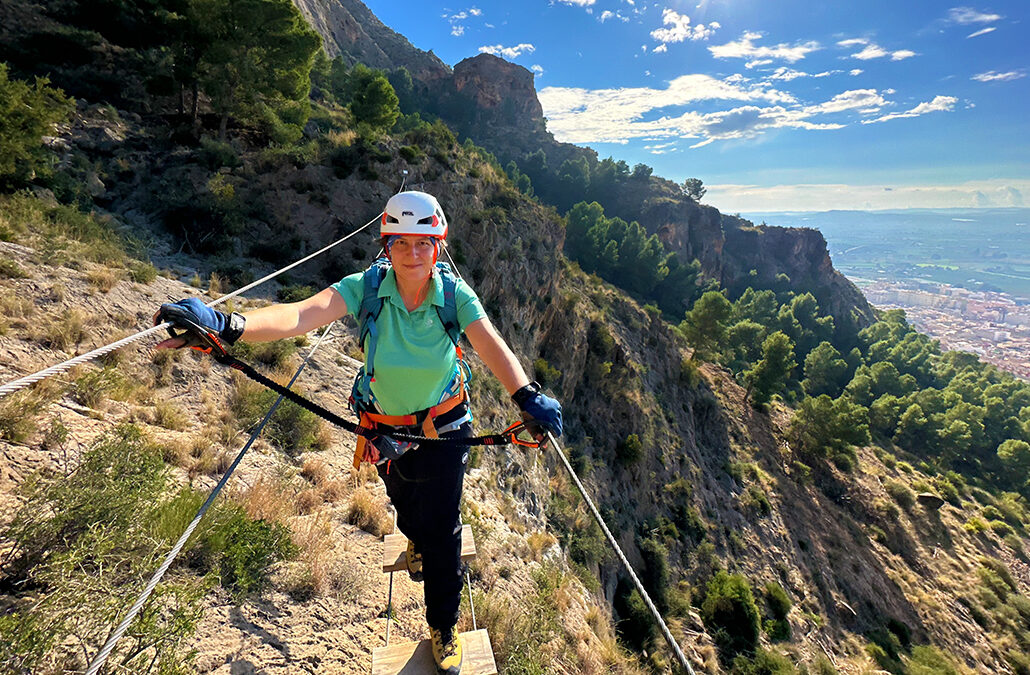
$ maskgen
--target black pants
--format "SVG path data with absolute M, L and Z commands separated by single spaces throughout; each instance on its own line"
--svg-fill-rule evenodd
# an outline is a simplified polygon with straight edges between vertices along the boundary
M 399 528 L 423 557 L 424 593 L 427 623 L 430 627 L 445 630 L 457 624 L 462 584 L 460 504 L 464 477 L 469 455 L 467 446 L 441 444 L 421 447 L 408 452 L 399 459 L 376 467 L 397 512 Z M 472 424 L 466 423 L 454 431 L 444 434 L 442 438 L 462 438 L 472 436 Z M 440 417 L 458 419 L 459 415 L 446 414 Z M 440 419 L 438 426 L 447 420 Z

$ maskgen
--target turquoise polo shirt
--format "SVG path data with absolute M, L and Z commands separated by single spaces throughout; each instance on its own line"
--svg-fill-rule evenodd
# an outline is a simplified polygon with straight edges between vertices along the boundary
M 378 337 L 371 390 L 383 413 L 389 415 L 405 415 L 436 405 L 456 374 L 458 366 L 454 346 L 444 328 L 436 308 L 444 305 L 443 281 L 435 270 L 427 297 L 419 307 L 409 313 L 398 291 L 394 270 L 389 269 L 379 288 L 378 296 L 384 300 L 382 310 L 376 321 Z M 486 317 L 486 313 L 476 294 L 464 281 L 458 279 L 455 290 L 457 316 L 462 332 L 473 322 Z M 357 316 L 364 292 L 363 271 L 348 276 L 332 286 L 345 300 L 349 314 Z

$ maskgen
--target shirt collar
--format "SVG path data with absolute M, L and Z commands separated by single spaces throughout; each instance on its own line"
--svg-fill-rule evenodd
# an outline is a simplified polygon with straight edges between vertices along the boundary
M 379 287 L 378 294 L 379 298 L 389 299 L 392 303 L 398 307 L 406 309 L 404 302 L 399 293 L 394 270 L 390 268 Z M 426 301 L 419 307 L 424 307 L 428 305 L 444 307 L 444 291 L 441 276 L 434 270 Z

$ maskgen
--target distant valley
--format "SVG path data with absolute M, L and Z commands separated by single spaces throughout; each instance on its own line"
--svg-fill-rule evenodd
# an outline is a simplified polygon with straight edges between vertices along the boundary
M 741 214 L 756 223 L 817 228 L 823 233 L 834 265 L 861 288 L 870 302 L 883 309 L 902 308 L 917 328 L 940 340 L 944 348 L 974 352 L 989 362 L 1025 378 L 1030 378 L 1030 208 L 970 209 L 875 211 L 847 211 Z
M 755 223 L 794 227 L 810 227 L 820 230 L 826 239 L 834 266 L 858 284 L 876 281 L 930 281 L 977 291 L 991 291 L 1009 294 L 1017 301 L 1030 303 L 1030 208 L 1005 208 L 1001 209 L 957 209 L 929 210 L 794 212 L 740 214 Z

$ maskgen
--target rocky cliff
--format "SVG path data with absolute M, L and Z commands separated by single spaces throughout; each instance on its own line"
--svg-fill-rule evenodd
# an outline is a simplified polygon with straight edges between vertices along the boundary
M 488 53 L 465 59 L 451 70 L 433 54 L 417 50 L 404 38 L 381 23 L 359 0 L 294 0 L 325 40 L 328 50 L 381 69 L 405 67 L 429 95 L 427 109 L 439 115 L 461 136 L 467 136 L 493 153 L 504 163 L 513 160 L 521 165 L 529 154 L 542 149 L 552 172 L 569 160 L 583 158 L 596 165 L 598 155 L 593 150 L 556 141 L 546 129 L 546 121 L 535 89 L 533 72 Z M 854 330 L 872 321 L 872 309 L 855 286 L 832 267 L 822 235 L 816 231 L 758 227 L 687 199 L 673 182 L 653 176 L 646 181 L 636 181 L 605 194 L 602 201 L 607 213 L 638 222 L 686 260 L 698 259 L 706 276 L 718 281 L 734 295 L 750 284 L 770 286 L 779 274 L 786 274 L 794 292 L 812 292 L 824 310 L 833 314 L 839 330 Z

